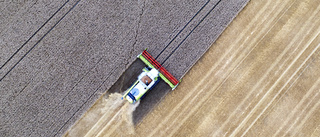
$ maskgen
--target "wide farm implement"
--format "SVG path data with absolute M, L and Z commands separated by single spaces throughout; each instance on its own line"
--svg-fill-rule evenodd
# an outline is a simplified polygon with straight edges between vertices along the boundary
M 142 73 L 138 76 L 138 78 L 132 85 L 129 89 L 127 89 L 125 93 L 122 98 L 128 99 L 127 100 L 131 103 L 133 103 L 137 101 L 147 93 L 147 91 L 151 90 L 160 80 L 161 79 L 170 86 L 173 91 L 176 88 L 179 83 L 179 81 L 171 74 L 160 64 L 145 50 L 144 51 L 136 57 L 146 64 L 147 66 L 142 69 Z

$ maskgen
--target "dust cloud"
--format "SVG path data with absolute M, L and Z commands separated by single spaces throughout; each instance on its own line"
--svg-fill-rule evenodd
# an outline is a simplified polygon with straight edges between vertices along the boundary
M 65 136 L 69 137 L 73 137 L 86 136 L 86 137 L 93 136 L 114 136 L 115 134 L 118 136 L 129 135 L 133 135 L 135 132 L 132 115 L 135 110 L 139 105 L 139 101 L 134 104 L 130 104 L 127 100 L 121 100 L 122 94 L 116 93 L 112 93 L 106 98 L 102 96 L 82 117 L 70 130 L 66 132 Z

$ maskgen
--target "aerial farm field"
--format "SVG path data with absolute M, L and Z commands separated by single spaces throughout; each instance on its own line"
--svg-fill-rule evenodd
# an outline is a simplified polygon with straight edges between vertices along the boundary
M 320 41 L 320 0 L 253 0 L 247 5 L 211 47 L 183 78 L 181 83 L 174 91 L 166 92 L 156 104 L 150 106 L 151 108 L 144 112 L 143 117 L 138 120 L 135 115 L 144 109 L 139 109 L 139 105 L 147 104 L 148 97 L 157 94 L 152 91 L 139 103 L 132 105 L 125 101 L 119 100 L 121 94 L 108 92 L 98 100 L 95 105 L 64 135 L 69 136 L 87 135 L 110 136 L 130 135 L 135 136 L 320 136 L 320 55 L 319 51 Z
M 85 118 L 79 121 L 82 116 L 90 118 L 81 131 L 67 133 L 82 133 L 89 132 L 88 137 L 94 134 L 107 136 L 114 133 L 125 134 L 127 130 L 131 133 L 138 133 L 137 129 L 145 120 L 171 93 L 170 88 L 162 81 L 138 104 L 130 105 L 120 100 L 120 96 L 136 79 L 144 65 L 140 60 L 136 60 L 137 55 L 147 48 L 149 53 L 157 59 L 174 77 L 181 79 L 212 45 L 236 16 L 247 4 L 249 0 L 149 0 L 64 0 L 60 1 L 34 0 L 0 0 L 0 112 L 0 136 L 62 136 L 69 130 L 72 125 L 80 125 Z M 128 126 L 133 128 L 118 128 L 118 124 Z M 91 113 L 94 108 L 102 113 Z M 176 85 L 177 80 L 173 80 Z M 174 79 L 170 76 L 170 80 Z

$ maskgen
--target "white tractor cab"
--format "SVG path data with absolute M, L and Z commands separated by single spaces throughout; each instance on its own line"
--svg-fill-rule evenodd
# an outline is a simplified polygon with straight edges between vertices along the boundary
M 153 68 L 148 67 L 144 67 L 146 68 L 143 68 L 143 72 L 138 76 L 138 80 L 129 88 L 127 95 L 125 98 L 131 103 L 133 103 L 138 100 L 145 95 L 146 92 L 154 87 L 159 81 L 160 80 L 159 75 L 159 71 Z

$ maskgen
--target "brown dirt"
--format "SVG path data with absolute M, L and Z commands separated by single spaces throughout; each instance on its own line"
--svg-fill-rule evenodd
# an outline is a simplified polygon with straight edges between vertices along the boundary
M 134 104 L 130 104 L 123 100 L 121 100 L 122 95 L 118 93 L 114 93 L 109 95 L 107 99 L 103 97 L 99 99 L 91 109 L 74 125 L 72 129 L 67 132 L 65 136 L 85 136 L 89 137 L 94 136 L 109 136 L 110 131 L 117 132 L 121 133 L 121 135 L 132 135 L 135 133 L 134 126 L 132 118 L 132 113 L 140 103 L 139 101 Z
M 267 1 L 256 0 L 250 2 L 206 53 L 185 76 L 176 90 L 166 95 L 161 102 L 154 107 L 134 128 L 134 136 L 320 136 L 320 58 L 319 54 L 320 38 L 320 0 L 271 0 Z M 101 131 L 101 135 L 114 136 L 119 136 L 128 129 L 124 122 L 117 122 Z M 115 117 L 120 111 L 113 110 L 107 118 L 97 122 L 110 122 L 109 117 Z

